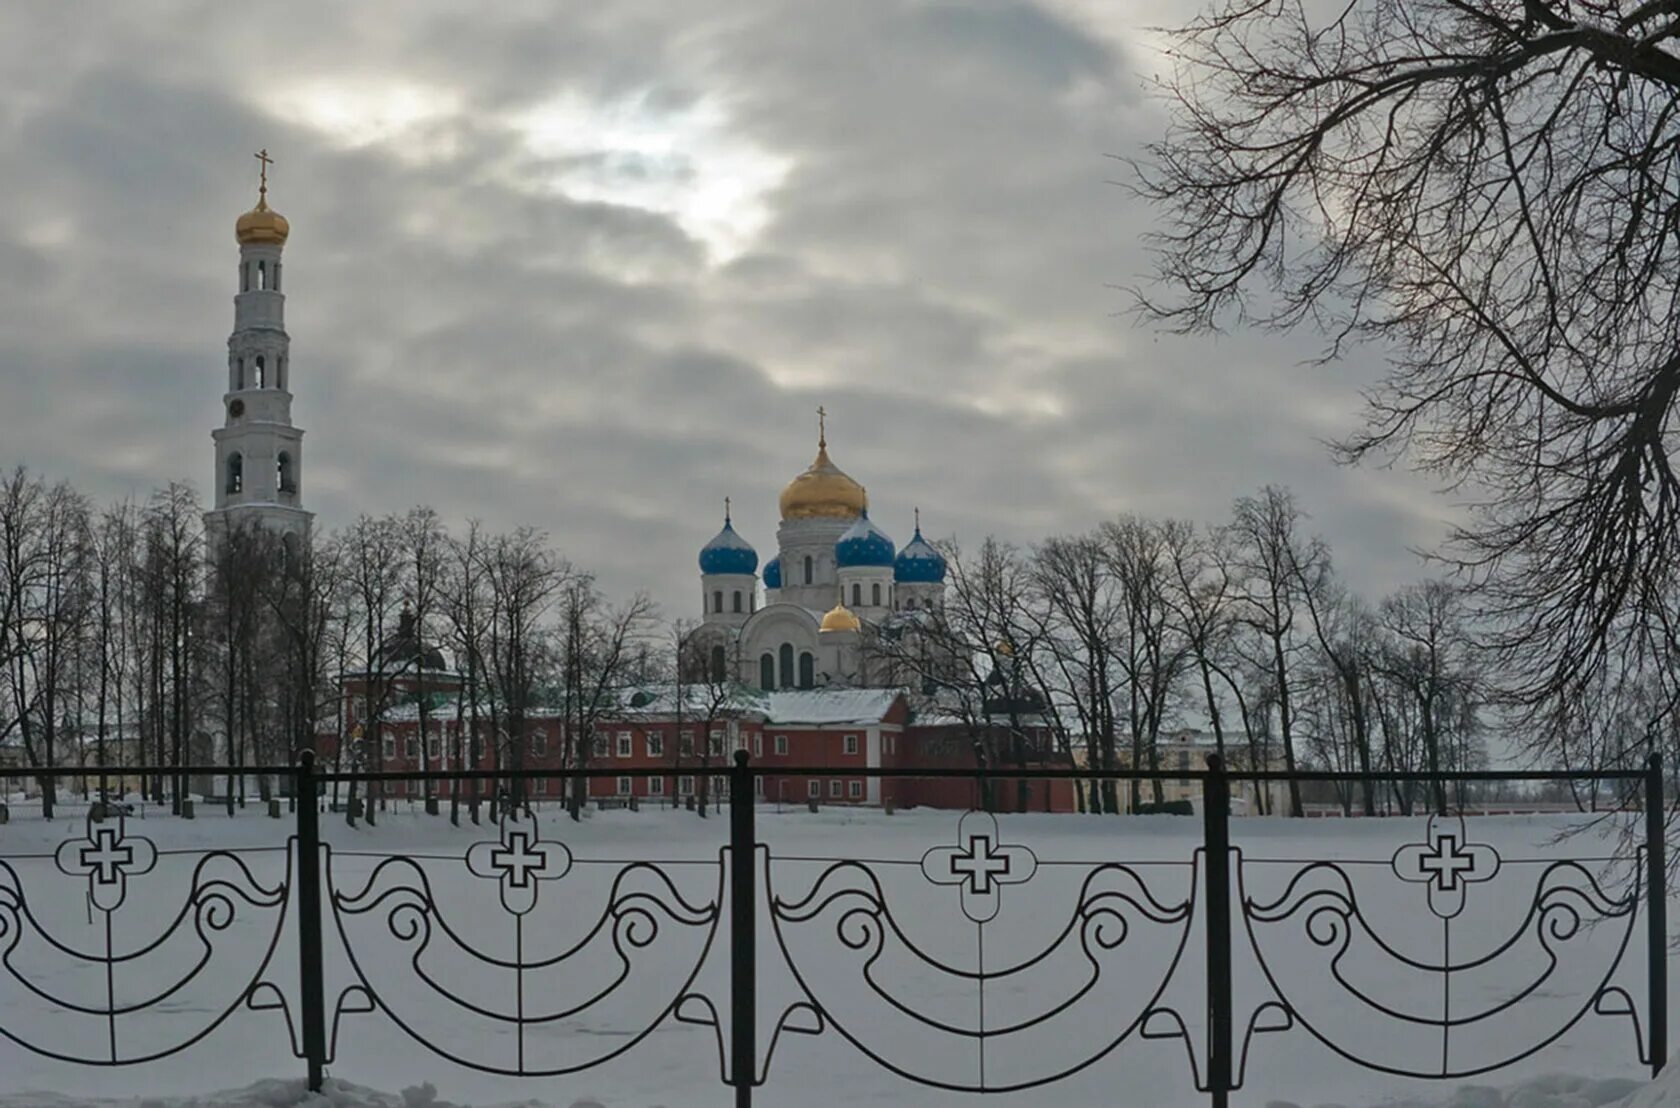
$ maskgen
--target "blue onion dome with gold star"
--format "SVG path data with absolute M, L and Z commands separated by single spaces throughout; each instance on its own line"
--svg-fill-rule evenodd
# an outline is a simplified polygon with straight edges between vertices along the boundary
M 726 507 L 725 523 L 721 531 L 703 547 L 699 554 L 699 565 L 703 575 L 726 574 L 751 575 L 757 570 L 758 556 L 755 549 L 734 531 L 729 511 Z
M 910 584 L 944 584 L 947 566 L 945 558 L 934 546 L 926 541 L 919 528 L 919 511 L 914 537 L 899 553 L 894 564 L 894 577 L 896 582 Z
M 782 585 L 782 569 L 779 554 L 765 564 L 762 575 L 763 582 L 766 589 L 780 589 Z
M 894 563 L 895 543 L 869 519 L 867 508 L 863 508 L 855 522 L 842 534 L 835 547 L 836 563 L 839 568 L 876 567 L 891 567 Z

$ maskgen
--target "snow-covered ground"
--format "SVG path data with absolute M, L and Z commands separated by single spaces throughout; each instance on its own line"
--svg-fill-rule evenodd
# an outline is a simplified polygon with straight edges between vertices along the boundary
M 296 932 L 260 893 L 285 879 L 292 819 L 268 820 L 251 808 L 237 817 L 128 819 L 120 848 L 156 844 L 155 866 L 132 877 L 112 921 L 118 951 L 147 947 L 180 913 L 206 849 L 238 852 L 198 872 L 198 888 L 246 889 L 228 920 L 213 896 L 165 942 L 117 965 L 111 989 L 122 1004 L 150 997 L 212 948 L 208 971 L 133 1017 L 65 1014 L 10 975 L 0 975 L 0 1032 L 79 1058 L 146 1055 L 204 1029 L 203 1041 L 159 1061 L 107 1068 L 58 1062 L 0 1039 L 0 1106 L 186 1106 L 539 1104 L 696 1108 L 733 1103 L 704 1004 L 684 1002 L 685 1022 L 658 1016 L 679 994 L 706 997 L 727 1014 L 727 932 L 707 946 L 728 820 L 664 811 L 602 813 L 575 825 L 556 811 L 538 811 L 537 833 L 569 853 L 542 855 L 530 904 L 486 868 L 497 832 L 396 811 L 371 830 L 323 816 L 335 890 L 346 909 L 328 929 L 328 1000 L 355 983 L 373 988 L 408 1029 L 346 994 L 330 1091 L 313 1101 L 303 1090 L 284 1011 L 235 1005 L 265 957 L 263 1004 L 296 1004 Z M 908 1081 L 893 1068 L 957 1087 L 978 1082 L 972 968 L 1032 967 L 987 985 L 985 1084 L 1025 1083 L 1097 1059 L 1052 1086 L 984 1097 L 995 1104 L 1199 1106 L 1186 1040 L 1160 1019 L 1132 1027 L 1148 1008 L 1176 1010 L 1199 1042 L 1203 983 L 1199 924 L 1184 928 L 1200 821 L 1174 818 L 1000 817 L 995 848 L 1028 848 L 984 897 L 937 880 L 974 861 L 958 851 L 958 813 L 776 810 L 763 806 L 757 818 L 779 916 L 760 910 L 760 1054 L 787 1015 L 757 1102 L 778 1107 L 881 1104 L 934 1108 L 981 1103 L 981 1096 Z M 1424 820 L 1233 822 L 1233 840 L 1245 856 L 1243 893 L 1259 903 L 1304 898 L 1299 911 L 1237 943 L 1238 1049 L 1250 1017 L 1282 989 L 1306 1026 L 1255 1034 L 1237 1105 L 1449 1105 L 1453 1108 L 1601 1108 L 1680 1108 L 1680 1088 L 1644 1090 L 1631 1022 L 1615 1003 L 1591 1004 L 1608 983 L 1644 1011 L 1644 922 L 1616 916 L 1572 931 L 1567 916 L 1592 904 L 1589 872 L 1614 896 L 1623 877 L 1596 861 L 1559 872 L 1559 859 L 1608 857 L 1605 832 L 1558 839 L 1571 821 L 1550 816 L 1469 820 L 1469 843 L 1499 848 L 1497 874 L 1466 856 L 1462 910 L 1447 929 L 1418 884 L 1401 880 L 1390 863 L 1401 845 L 1430 843 Z M 18 811 L 0 835 L 0 901 L 9 879 L 24 889 L 33 919 L 67 947 L 99 952 L 105 931 L 87 879 L 60 874 L 53 855 L 86 826 Z M 103 1006 L 105 977 L 74 973 L 50 945 L 0 934 L 7 964 L 49 994 Z M 1381 1017 L 1340 993 L 1333 974 L 1402 1015 L 1462 1014 L 1519 999 L 1506 1014 L 1457 1027 L 1449 1044 L 1435 1027 Z M 1338 1048 L 1402 1069 L 1472 1070 L 1479 1059 L 1513 1057 L 1558 1030 L 1555 1042 L 1495 1072 L 1436 1082 L 1377 1072 L 1338 1056 Z M 519 988 L 527 1017 L 617 984 L 608 1002 L 517 1032 L 496 1017 Z M 1349 958 L 1332 966 L 1336 917 L 1316 912 L 1351 888 L 1374 935 L 1348 935 Z M 451 946 L 455 941 L 498 959 L 547 960 L 576 947 L 579 956 L 517 980 Z M 1487 961 L 1445 1002 L 1437 975 L 1415 968 L 1440 957 L 1446 943 L 1454 963 Z M 808 989 L 832 1017 L 818 1034 L 799 1034 Z M 1306 858 L 1344 861 L 1290 887 Z M 553 1071 L 537 1078 L 480 1072 L 443 1056 L 490 1068 Z M 1499 950 L 1509 936 L 1551 936 Z M 1543 882 L 1554 896 L 1528 915 Z M 473 1007 L 432 991 L 428 978 Z M 895 1002 L 938 1025 L 913 1022 Z

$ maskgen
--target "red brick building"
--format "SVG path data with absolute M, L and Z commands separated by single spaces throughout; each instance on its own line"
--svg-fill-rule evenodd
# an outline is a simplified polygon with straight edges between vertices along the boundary
M 687 688 L 680 704 L 674 687 L 638 690 L 596 723 L 586 745 L 586 767 L 593 770 L 666 770 L 655 776 L 605 774 L 591 778 L 588 797 L 599 802 L 687 803 L 689 798 L 727 796 L 727 771 L 736 750 L 745 750 L 764 774 L 755 779 L 761 800 L 772 802 L 967 809 L 977 805 L 980 791 L 972 778 L 879 778 L 852 771 L 879 769 L 975 769 L 977 736 L 991 767 L 1007 768 L 1013 756 L 1003 727 L 983 732 L 896 689 L 736 690 L 724 706 L 706 710 L 703 686 Z M 351 674 L 344 683 L 343 731 L 354 744 L 346 766 L 393 771 L 497 768 L 512 761 L 507 743 L 491 744 L 492 722 L 481 716 L 475 766 L 460 706 L 461 679 L 440 666 L 415 665 L 387 679 Z M 566 723 L 557 711 L 541 708 L 526 713 L 521 758 L 526 769 L 567 769 Z M 1029 786 L 1027 808 L 1036 811 L 1074 811 L 1072 782 L 1035 781 Z M 1034 768 L 1069 764 L 1053 754 L 1048 727 L 1033 719 L 1023 728 L 1026 763 Z M 423 782 L 389 782 L 386 796 L 415 799 L 429 794 Z M 369 685 L 385 688 L 386 707 L 377 728 L 370 722 Z M 532 783 L 533 799 L 559 799 L 562 782 L 541 780 Z M 319 737 L 322 756 L 337 762 L 337 729 Z M 999 792 L 999 806 L 1008 809 L 1019 804 L 1013 787 Z M 426 735 L 421 738 L 421 697 L 427 705 Z M 782 773 L 776 771 L 821 768 L 823 773 Z

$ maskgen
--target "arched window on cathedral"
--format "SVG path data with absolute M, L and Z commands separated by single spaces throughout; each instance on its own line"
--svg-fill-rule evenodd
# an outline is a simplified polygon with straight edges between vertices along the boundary
M 740 590 L 733 591 L 733 598 L 732 602 L 733 608 L 733 612 L 738 613 L 743 612 L 743 598 Z
M 712 682 L 717 683 L 724 681 L 726 668 L 726 657 L 725 648 L 721 645 L 714 645 L 711 650 L 710 659 L 710 678 Z
M 802 652 L 799 657 L 799 689 L 810 689 L 814 687 L 814 656 L 808 652 Z
M 282 355 L 277 358 L 277 368 L 275 382 L 275 387 L 282 390 L 286 389 L 286 365 L 287 361 L 286 356 Z
M 862 604 L 862 592 L 860 583 L 854 583 L 852 591 L 852 600 L 851 602 L 854 607 L 860 607 Z
M 235 391 L 245 389 L 245 364 L 243 356 L 235 359 L 236 364 L 235 381 Z
M 229 494 L 238 494 L 242 492 L 243 482 L 243 472 L 242 455 L 235 453 L 228 457 L 226 465 L 226 474 L 225 491 Z
M 277 488 L 279 492 L 288 494 L 296 492 L 295 478 L 291 456 L 288 452 L 282 451 L 277 454 L 276 465 L 276 472 Z
M 795 682 L 794 663 L 794 650 L 792 645 L 784 642 L 779 649 L 780 687 L 785 688 L 792 688 Z
M 254 360 L 253 384 L 252 387 L 259 389 L 264 388 L 265 378 L 265 357 L 262 355 L 257 355 Z
M 882 604 L 881 586 L 878 582 L 872 584 L 872 604 L 877 607 Z
M 759 666 L 759 673 L 761 689 L 765 691 L 770 691 L 774 689 L 775 683 L 774 658 L 770 653 L 766 652 L 761 655 Z
M 808 585 L 812 584 L 814 580 L 814 567 L 813 558 L 807 554 L 804 559 L 803 565 L 804 571 L 804 583 Z
M 281 290 L 281 263 L 277 260 L 272 271 L 272 290 L 278 292 Z
M 249 264 L 242 264 L 240 268 L 240 292 L 246 292 L 250 291 L 250 268 Z
M 723 593 L 722 590 L 714 590 L 713 595 L 713 609 L 715 613 L 722 613 L 724 609 Z
M 264 290 L 268 289 L 268 273 L 265 261 L 259 261 L 257 265 L 257 282 L 259 290 Z

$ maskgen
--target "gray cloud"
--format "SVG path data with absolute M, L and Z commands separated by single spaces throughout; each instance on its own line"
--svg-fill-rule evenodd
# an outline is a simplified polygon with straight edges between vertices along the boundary
M 715 531 L 724 495 L 734 496 L 738 526 L 769 557 L 778 489 L 810 460 L 817 403 L 830 408 L 834 459 L 869 487 L 877 519 L 902 542 L 918 504 L 932 533 L 1033 540 L 1126 510 L 1211 520 L 1267 480 L 1293 484 L 1358 585 L 1379 592 L 1420 573 L 1406 546 L 1433 543 L 1448 507 L 1406 473 L 1335 468 L 1318 441 L 1351 427 L 1376 361 L 1368 354 L 1333 369 L 1302 368 L 1311 338 L 1180 339 L 1133 327 L 1112 287 L 1148 271 L 1140 240 L 1152 215 L 1106 181 L 1162 124 L 1140 91 L 1138 26 L 1160 12 L 1094 15 L 1025 1 L 859 5 L 769 0 L 697 6 L 641 0 L 613 5 L 502 3 L 441 11 L 394 3 L 288 5 L 281 26 L 260 6 L 43 4 L 11 15 L 0 60 L 0 462 L 25 462 L 107 497 L 183 476 L 207 487 L 233 293 L 232 219 L 252 202 L 250 151 L 266 144 L 278 157 L 272 199 L 294 224 L 287 265 L 296 419 L 306 430 L 306 495 L 326 526 L 429 501 L 449 518 L 536 524 L 615 592 L 646 586 L 672 614 L 689 614 L 696 548 Z

